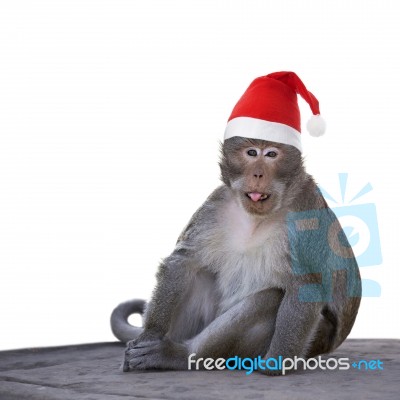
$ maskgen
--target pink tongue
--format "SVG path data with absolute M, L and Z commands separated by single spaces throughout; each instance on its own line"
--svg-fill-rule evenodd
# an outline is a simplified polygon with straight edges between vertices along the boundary
M 262 194 L 257 192 L 253 192 L 248 194 L 250 197 L 252 201 L 256 202 L 261 199 Z

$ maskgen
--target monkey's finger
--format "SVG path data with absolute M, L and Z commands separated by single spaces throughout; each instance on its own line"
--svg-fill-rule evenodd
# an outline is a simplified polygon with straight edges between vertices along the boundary
M 142 360 L 138 360 L 134 359 L 128 363 L 128 366 L 129 370 L 140 369 L 145 369 L 143 364 Z
M 141 343 L 137 345 L 130 348 L 129 351 L 133 350 L 134 349 L 139 349 L 149 347 L 149 344 L 143 343 Z
M 126 349 L 125 353 L 128 354 L 134 350 L 143 349 L 149 349 L 156 348 L 160 346 L 160 341 L 149 341 L 145 342 L 141 342 L 133 346 Z
M 129 360 L 134 358 L 146 356 L 149 352 L 149 351 L 141 349 L 133 349 L 126 353 L 125 358 Z
M 125 360 L 122 365 L 122 368 L 123 372 L 129 372 L 130 370 L 129 366 L 129 362 Z
M 132 348 L 137 345 L 138 341 L 137 343 L 137 340 L 132 340 L 128 342 L 127 345 L 127 350 L 128 350 Z
M 162 340 L 157 339 L 155 340 L 151 340 L 141 341 L 133 340 L 127 343 L 127 346 L 126 351 L 128 351 L 139 346 L 143 346 L 154 345 L 160 342 Z

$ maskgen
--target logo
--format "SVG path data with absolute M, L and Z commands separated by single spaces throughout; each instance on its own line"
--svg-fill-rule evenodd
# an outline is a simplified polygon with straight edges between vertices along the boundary
M 332 297 L 332 274 L 337 270 L 346 270 L 348 297 L 361 296 L 361 283 L 358 276 L 357 263 L 360 268 L 382 264 L 382 259 L 376 207 L 373 203 L 359 203 L 359 199 L 372 190 L 372 185 L 368 182 L 347 201 L 347 187 L 348 173 L 340 173 L 339 178 L 341 201 L 336 200 L 328 191 L 320 186 L 319 190 L 327 201 L 334 204 L 330 209 L 319 209 L 289 213 L 287 219 L 289 238 L 289 246 L 291 255 L 292 269 L 295 274 L 311 274 L 315 273 L 321 275 L 321 283 L 303 285 L 299 291 L 299 300 L 308 302 L 331 301 Z M 380 297 L 381 291 L 379 283 L 373 280 L 362 279 L 362 295 L 368 297 Z
M 348 370 L 352 367 L 361 371 L 384 370 L 383 361 L 379 360 L 362 360 L 350 362 L 349 358 L 337 358 L 332 357 L 327 359 L 321 357 L 304 359 L 296 356 L 293 358 L 283 358 L 281 355 L 276 358 L 271 357 L 266 359 L 260 356 L 253 358 L 243 358 L 236 356 L 231 357 L 227 359 L 219 358 L 215 360 L 212 358 L 200 358 L 196 359 L 196 353 L 191 353 L 188 358 L 188 371 L 193 369 L 198 370 L 202 369 L 211 370 L 215 369 L 220 370 L 226 369 L 233 370 L 241 370 L 245 371 L 246 375 L 250 375 L 255 371 L 278 371 L 284 376 L 288 370 L 313 370 L 317 369 L 326 370 Z

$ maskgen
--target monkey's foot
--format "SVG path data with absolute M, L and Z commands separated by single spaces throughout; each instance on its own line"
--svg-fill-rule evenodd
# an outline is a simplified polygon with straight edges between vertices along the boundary
M 262 370 L 261 369 L 258 371 L 264 375 L 271 376 L 281 376 L 282 374 L 282 370 L 268 370 L 270 369 Z
M 167 338 L 163 338 L 162 340 L 148 341 L 144 341 L 136 343 L 133 341 L 129 343 L 125 353 L 125 357 L 123 365 L 123 371 L 126 372 L 134 370 L 163 369 L 169 369 L 182 370 L 187 369 L 187 362 L 188 352 L 185 345 L 176 343 Z

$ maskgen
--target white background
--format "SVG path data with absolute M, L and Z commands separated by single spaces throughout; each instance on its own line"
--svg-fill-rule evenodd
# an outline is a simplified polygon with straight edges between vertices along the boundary
M 133 297 L 149 298 L 159 260 L 170 253 L 183 226 L 209 193 L 219 184 L 218 149 L 229 113 L 252 79 L 279 70 L 295 70 L 320 101 L 321 111 L 328 123 L 327 136 L 315 140 L 303 134 L 307 168 L 330 193 L 340 199 L 337 173 L 349 172 L 348 199 L 369 181 L 375 188 L 358 203 L 376 203 L 383 255 L 383 264 L 362 269 L 363 276 L 380 282 L 383 296 L 364 299 L 351 337 L 400 337 L 398 316 L 399 170 L 399 55 L 398 48 L 399 18 L 395 1 L 194 1 L 114 0 L 0 1 L 0 349 L 113 340 L 107 320 L 115 304 Z M 304 123 L 311 113 L 300 99 Z

